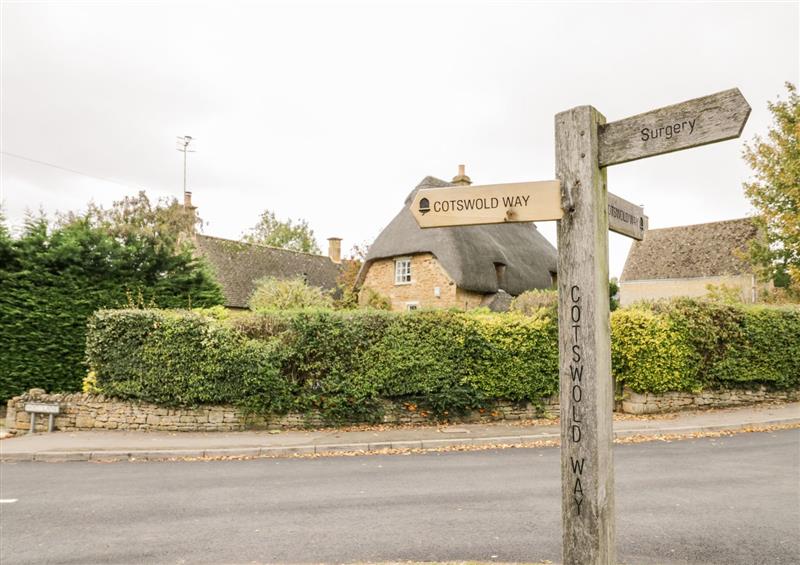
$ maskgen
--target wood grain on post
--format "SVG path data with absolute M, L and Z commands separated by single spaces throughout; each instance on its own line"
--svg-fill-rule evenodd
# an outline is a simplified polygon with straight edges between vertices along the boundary
M 604 117 L 591 106 L 583 106 L 557 114 L 555 119 L 556 175 L 562 186 L 562 203 L 565 213 L 558 226 L 559 336 L 563 561 L 564 565 L 611 565 L 615 563 L 614 493 L 613 484 L 612 429 L 613 391 L 611 375 L 608 275 L 608 213 L 605 169 L 598 167 L 598 126 L 605 122 Z
M 600 127 L 599 140 L 599 165 L 604 167 L 643 158 L 690 148 L 739 137 L 749 116 L 751 108 L 737 87 L 721 92 L 655 110 L 610 123 Z

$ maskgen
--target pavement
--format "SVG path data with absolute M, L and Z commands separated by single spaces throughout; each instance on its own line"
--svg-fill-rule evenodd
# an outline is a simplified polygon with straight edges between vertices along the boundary
M 419 426 L 383 426 L 312 430 L 221 432 L 180 432 L 96 431 L 39 433 L 10 436 L 0 440 L 0 461 L 73 461 L 164 460 L 184 458 L 263 457 L 281 457 L 299 455 L 382 452 L 390 450 L 419 450 L 509 445 L 521 446 L 560 439 L 559 421 L 537 420 L 533 421 Z M 615 414 L 614 429 L 615 440 L 633 436 L 650 437 L 699 434 L 712 432 L 741 431 L 757 428 L 800 425 L 800 402 L 682 412 L 643 417 Z

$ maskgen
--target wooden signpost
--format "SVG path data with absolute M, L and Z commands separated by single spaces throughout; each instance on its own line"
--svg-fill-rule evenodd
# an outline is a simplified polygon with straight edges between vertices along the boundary
M 607 192 L 606 166 L 735 138 L 741 134 L 751 109 L 737 88 L 606 124 L 604 116 L 591 106 L 581 106 L 555 115 L 556 174 L 557 181 L 420 190 L 410 206 L 421 228 L 524 221 L 558 220 L 559 336 L 563 565 L 615 565 L 614 491 L 612 445 L 613 388 L 611 370 L 608 277 L 608 229 L 639 240 L 646 236 L 647 220 L 641 208 Z M 554 190 L 560 190 L 558 211 L 553 204 Z M 501 206 L 503 196 L 522 199 L 505 201 L 515 206 Z M 471 199 L 474 203 L 482 199 L 482 208 L 464 203 Z M 534 184 L 541 187 L 542 193 L 532 193 Z
M 738 88 L 729 90 L 669 106 L 603 125 L 599 132 L 599 166 L 604 167 L 662 154 L 695 147 L 739 137 L 751 110 Z

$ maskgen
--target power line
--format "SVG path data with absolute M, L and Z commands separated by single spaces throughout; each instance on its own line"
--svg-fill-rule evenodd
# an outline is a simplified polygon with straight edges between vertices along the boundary
M 4 155 L 22 160 L 41 165 L 76 174 L 112 183 L 128 188 L 136 188 L 135 186 L 104 177 L 90 174 L 51 163 L 4 151 L 0 151 Z

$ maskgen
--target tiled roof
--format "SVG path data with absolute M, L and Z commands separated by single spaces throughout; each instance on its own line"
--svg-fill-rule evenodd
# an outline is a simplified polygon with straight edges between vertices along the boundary
M 746 258 L 747 242 L 758 236 L 758 229 L 750 218 L 732 220 L 668 228 L 648 230 L 643 240 L 634 242 L 628 255 L 620 280 L 624 281 L 678 278 L 690 278 L 738 274 L 751 272 Z
M 226 307 L 245 308 L 258 280 L 267 277 L 282 279 L 304 277 L 308 284 L 330 290 L 334 290 L 341 267 L 325 256 L 293 251 L 277 248 L 202 235 L 197 235 L 195 242 L 199 253 L 206 258 L 214 271 L 226 297 Z

